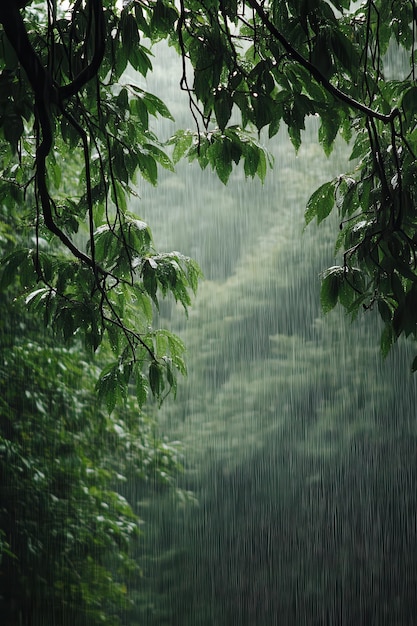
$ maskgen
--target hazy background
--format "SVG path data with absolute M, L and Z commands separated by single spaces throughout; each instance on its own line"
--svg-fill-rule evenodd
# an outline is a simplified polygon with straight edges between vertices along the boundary
M 327 160 L 318 143 L 316 120 L 310 120 L 297 157 L 283 129 L 268 145 L 276 161 L 264 184 L 246 180 L 238 167 L 226 188 L 209 170 L 201 172 L 196 164 L 180 164 L 176 174 L 162 173 L 158 189 L 142 185 L 133 209 L 152 226 L 157 249 L 176 249 L 199 260 L 205 277 L 187 323 L 168 302 L 161 307 L 162 322 L 180 333 L 188 347 L 188 379 L 180 382 L 176 401 L 169 399 L 159 415 L 166 433 L 185 442 L 185 467 L 178 486 L 194 493 L 197 503 L 163 497 L 150 500 L 132 483 L 131 492 L 147 522 L 140 555 L 145 565 L 139 592 L 143 608 L 137 623 L 172 626 L 377 625 L 415 624 L 416 596 L 416 379 L 409 373 L 414 346 L 397 345 L 384 363 L 379 353 L 379 327 L 376 311 L 360 315 L 352 326 L 340 310 L 323 318 L 319 304 L 320 272 L 334 263 L 333 249 L 338 230 L 337 215 L 321 226 L 310 225 L 303 233 L 303 214 L 308 197 L 322 183 L 354 166 L 348 163 L 349 150 L 341 141 Z M 172 52 L 165 50 L 147 87 L 165 101 L 178 121 L 165 129 L 166 137 L 177 128 L 193 125 L 186 96 L 179 91 L 180 67 Z

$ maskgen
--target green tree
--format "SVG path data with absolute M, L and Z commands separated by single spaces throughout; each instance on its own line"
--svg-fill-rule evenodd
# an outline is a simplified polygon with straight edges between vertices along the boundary
M 141 538 L 142 511 L 132 507 L 125 497 L 126 485 L 131 479 L 136 482 L 138 494 L 169 485 L 180 466 L 179 448 L 160 438 L 155 423 L 140 411 L 137 402 L 132 395 L 111 414 L 100 405 L 95 389 L 98 367 L 78 341 L 64 347 L 42 328 L 42 320 L 38 322 L 24 310 L 21 304 L 3 295 L 1 299 L 0 358 L 0 613 L 8 624 L 116 624 L 128 615 L 135 604 L 129 583 L 134 575 L 140 580 L 140 563 L 133 559 L 133 547 Z M 101 354 L 101 364 L 107 360 Z
M 133 546 L 141 539 L 142 511 L 126 498 L 126 486 L 132 479 L 136 482 L 138 494 L 169 486 L 180 466 L 179 448 L 160 437 L 155 422 L 142 413 L 132 393 L 111 412 L 100 403 L 96 390 L 99 367 L 77 337 L 67 342 L 60 341 L 43 327 L 43 321 L 26 310 L 24 300 L 13 298 L 14 283 L 1 292 L 0 302 L 0 613 L 7 624 L 42 625 L 48 623 L 75 624 L 119 624 L 139 601 L 132 596 L 130 582 L 134 576 L 140 577 L 140 563 L 133 559 Z M 18 238 L 15 229 L 8 228 L 9 246 L 14 247 Z M 101 351 L 99 365 L 111 362 L 111 356 Z M 8 218 L 6 211 L 3 215 L 5 225 Z
M 322 185 L 307 202 L 306 222 L 324 220 L 335 206 L 341 220 L 335 248 L 340 261 L 324 273 L 321 298 L 325 312 L 339 302 L 354 316 L 360 308 L 377 308 L 385 325 L 381 342 L 384 355 L 400 334 L 417 336 L 416 296 L 415 66 L 416 16 L 412 0 L 390 3 L 381 0 L 320 2 L 316 0 L 270 1 L 266 3 L 184 0 L 177 4 L 169 0 L 131 1 L 122 5 L 114 0 L 89 0 L 65 3 L 11 0 L 0 8 L 1 37 L 0 54 L 1 73 L 2 195 L 8 207 L 23 206 L 32 190 L 34 200 L 22 214 L 31 221 L 35 241 L 31 250 L 17 251 L 3 261 L 4 276 L 31 266 L 33 271 L 27 286 L 30 302 L 45 309 L 46 319 L 67 336 L 79 331 L 94 350 L 107 335 L 118 358 L 112 370 L 104 375 L 101 389 L 113 392 L 134 374 L 138 383 L 138 398 L 144 398 L 143 366 L 146 361 L 151 389 L 159 398 L 173 383 L 175 369 L 183 369 L 178 345 L 164 334 L 159 344 L 155 332 L 147 332 L 149 302 L 157 303 L 157 285 L 187 306 L 189 302 L 188 290 L 196 287 L 198 271 L 194 263 L 178 254 L 155 254 L 147 227 L 128 214 L 127 201 L 139 172 L 144 179 L 155 185 L 158 165 L 169 169 L 182 157 L 198 161 L 203 168 L 210 165 L 225 184 L 234 166 L 243 161 L 244 175 L 264 179 L 270 158 L 252 131 L 273 136 L 283 121 L 296 149 L 300 147 L 306 116 L 319 116 L 318 138 L 328 156 L 339 133 L 352 142 L 352 170 Z M 188 95 L 194 130 L 178 130 L 171 139 L 172 159 L 149 128 L 149 116 L 171 117 L 165 104 L 138 84 L 127 84 L 123 75 L 128 65 L 144 77 L 152 70 L 152 44 L 166 39 L 182 58 L 181 87 Z M 80 183 L 76 196 L 68 195 L 67 164 L 69 157 L 81 164 L 76 176 Z M 40 236 L 61 242 L 60 253 L 40 249 Z M 392 54 L 400 51 L 402 63 L 391 62 Z M 131 310 L 141 311 L 140 320 Z
M 97 387 L 111 411 L 118 399 L 126 396 L 129 381 L 134 380 L 140 405 L 145 402 L 149 389 L 160 401 L 169 388 L 175 387 L 175 372 L 185 373 L 182 342 L 168 332 L 152 330 L 153 307 L 159 307 L 159 297 L 171 293 L 186 309 L 190 303 L 190 292 L 195 291 L 200 272 L 194 261 L 177 252 L 159 253 L 154 250 L 151 233 L 146 223 L 129 213 L 126 200 L 138 170 L 146 181 L 157 184 L 157 163 L 172 169 L 170 160 L 149 128 L 149 115 L 171 117 L 161 100 L 136 85 L 118 83 L 130 54 L 133 66 L 145 75 L 150 66 L 149 51 L 140 44 L 132 15 L 109 4 L 77 2 L 67 10 L 54 3 L 34 3 L 21 10 L 17 3 L 0 8 L 2 89 L 1 120 L 1 197 L 6 212 L 33 228 L 28 247 L 18 246 L 2 257 L 2 289 L 6 288 L 18 275 L 23 298 L 33 311 L 42 313 L 46 322 L 66 340 L 80 333 L 87 349 L 96 351 L 105 336 L 116 357 L 101 374 Z
M 32 290 L 35 274 L 33 250 L 53 265 L 65 260 L 59 246 L 33 231 L 30 211 L 16 203 L 14 195 L 3 195 L 0 209 L 0 252 L 5 264 L 1 279 L 0 308 L 0 615 L 9 625 L 81 624 L 107 624 L 132 623 L 132 615 L 144 601 L 137 591 L 140 587 L 141 567 L 134 555 L 134 546 L 142 541 L 143 510 L 135 504 L 145 495 L 170 488 L 181 465 L 180 448 L 160 436 L 155 420 L 143 413 L 140 407 L 146 394 L 146 381 L 141 377 L 140 402 L 128 387 L 124 360 L 119 360 L 120 378 L 114 377 L 114 345 L 101 344 L 98 359 L 92 354 L 94 346 L 69 325 L 56 326 L 54 335 L 45 326 L 37 298 L 44 288 Z M 163 331 L 155 341 L 175 342 L 175 350 L 180 364 L 182 345 L 178 339 Z M 150 325 L 152 317 L 152 305 L 143 298 L 145 305 L 138 315 L 142 323 L 146 316 Z M 77 176 L 77 159 L 67 167 L 68 178 Z M 136 499 L 130 498 L 129 484 L 136 483 Z M 139 225 L 151 242 L 150 230 L 142 221 Z M 27 207 L 33 202 L 33 196 L 28 188 Z M 148 384 L 160 384 L 155 376 Z M 132 595 L 132 582 L 135 578 L 137 582 Z M 72 187 L 69 179 L 62 188 Z M 154 395 L 162 395 L 161 388 Z
M 146 491 L 146 483 L 165 485 L 179 468 L 179 450 L 158 437 L 155 423 L 140 412 L 133 397 L 110 415 L 98 405 L 94 388 L 97 367 L 92 365 L 91 358 L 78 344 L 70 348 L 54 345 L 45 333 L 24 330 L 24 317 L 18 320 L 18 334 L 24 333 L 24 338 L 14 342 L 1 342 L 0 380 L 1 402 L 0 433 L 0 612 L 8 624 L 41 624 L 58 622 L 64 624 L 116 624 L 132 605 L 128 582 L 141 564 L 132 560 L 132 546 L 139 540 L 141 520 L 123 495 L 124 485 L 128 480 L 136 480 L 139 489 Z

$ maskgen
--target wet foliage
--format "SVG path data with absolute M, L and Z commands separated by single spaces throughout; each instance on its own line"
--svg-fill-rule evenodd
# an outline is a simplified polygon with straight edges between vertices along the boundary
M 141 1 L 88 0 L 66 3 L 11 0 L 0 5 L 0 256 L 0 614 L 11 626 L 88 625 L 170 626 L 312 624 L 411 624 L 415 621 L 415 420 L 416 384 L 409 372 L 416 329 L 415 50 L 416 16 L 414 2 L 292 0 L 287 2 Z M 171 389 L 178 398 L 160 413 L 165 439 L 155 421 L 156 410 Z M 185 374 L 185 345 L 188 349 L 189 381 L 177 386 L 176 373 Z M 160 42 L 170 44 L 159 68 L 152 56 L 160 54 Z M 203 274 L 206 278 L 195 306 L 189 307 Z M 173 75 L 178 83 L 174 93 L 166 83 Z M 348 319 L 335 309 L 337 302 L 348 312 Z

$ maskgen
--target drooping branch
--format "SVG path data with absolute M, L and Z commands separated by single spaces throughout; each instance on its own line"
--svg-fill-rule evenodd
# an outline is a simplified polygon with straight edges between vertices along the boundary
M 263 7 L 257 0 L 247 0 L 248 4 L 256 13 L 265 27 L 275 39 L 277 39 L 292 59 L 296 61 L 306 69 L 317 82 L 323 86 L 326 91 L 332 95 L 338 100 L 345 103 L 351 108 L 364 114 L 371 119 L 377 119 L 387 124 L 392 124 L 390 123 L 401 114 L 397 108 L 393 108 L 389 114 L 384 114 L 369 107 L 353 98 L 334 85 L 320 72 L 318 68 L 296 50 L 271 21 Z
M 114 326 L 123 332 L 132 355 L 135 361 L 135 345 L 139 344 L 146 350 L 152 362 L 157 362 L 157 356 L 141 335 L 124 324 L 109 296 L 106 279 L 110 278 L 115 285 L 123 280 L 102 267 L 96 262 L 95 251 L 92 190 L 89 157 L 88 134 L 65 106 L 66 100 L 78 96 L 86 83 L 97 75 L 104 57 L 106 39 L 102 0 L 91 0 L 94 29 L 94 49 L 90 62 L 69 84 L 61 86 L 53 82 L 51 72 L 42 63 L 31 43 L 19 7 L 18 0 L 11 0 L 7 4 L 0 1 L 0 23 L 26 75 L 34 95 L 34 111 L 37 142 L 35 162 L 35 190 L 37 202 L 42 213 L 45 227 L 60 240 L 63 245 L 80 261 L 90 268 L 94 275 L 96 289 L 101 295 L 101 312 L 103 327 Z M 89 226 L 91 256 L 81 251 L 56 223 L 53 213 L 55 206 L 48 189 L 47 178 L 47 159 L 54 146 L 53 128 L 54 124 L 54 115 L 63 115 L 75 129 L 83 144 L 84 159 L 86 170 L 86 198 Z M 45 280 L 39 265 L 35 262 L 40 277 L 53 294 L 58 294 L 57 288 Z M 65 293 L 58 293 L 65 301 L 72 302 Z M 106 308 L 111 312 L 110 316 L 105 313 Z M 122 245 L 128 246 L 125 240 Z

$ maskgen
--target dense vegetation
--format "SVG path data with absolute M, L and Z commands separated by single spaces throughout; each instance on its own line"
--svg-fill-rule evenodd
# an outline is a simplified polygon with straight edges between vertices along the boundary
M 13 282 L 7 289 L 3 288 L 0 301 L 0 554 L 0 615 L 5 624 L 115 624 L 130 614 L 132 599 L 128 581 L 140 575 L 140 565 L 132 559 L 132 546 L 141 539 L 142 510 L 135 504 L 150 491 L 169 488 L 174 477 L 181 467 L 181 450 L 160 436 L 155 421 L 141 412 L 133 394 L 110 413 L 98 396 L 96 386 L 99 369 L 111 361 L 111 355 L 102 350 L 97 360 L 83 347 L 79 337 L 65 342 L 45 329 L 43 319 L 26 310 L 24 299 L 14 297 L 22 287 Z M 4 210 L 4 223 L 12 227 L 1 245 L 12 247 L 26 239 Z M 127 502 L 125 491 L 128 479 L 136 481 L 138 500 Z
M 385 356 L 399 335 L 416 335 L 415 141 L 415 44 L 417 19 L 413 0 L 392 3 L 381 0 L 323 2 L 316 0 L 258 3 L 181 0 L 178 6 L 170 0 L 133 0 L 121 6 L 116 0 L 88 0 L 69 3 L 12 0 L 1 7 L 1 65 L 2 193 L 10 207 L 34 194 L 30 218 L 36 243 L 32 250 L 18 250 L 2 263 L 9 276 L 29 264 L 35 269 L 27 288 L 42 283 L 30 300 L 46 309 L 47 321 L 68 336 L 79 330 L 86 344 L 96 349 L 108 337 L 119 359 L 103 377 L 101 392 L 112 397 L 134 377 L 139 404 L 147 397 L 142 365 L 147 364 L 150 388 L 159 399 L 174 384 L 176 370 L 184 370 L 180 347 L 164 333 L 158 344 L 155 333 L 146 333 L 150 300 L 157 304 L 157 286 L 187 306 L 190 302 L 188 290 L 195 290 L 199 271 L 189 258 L 173 253 L 155 254 L 146 225 L 130 216 L 126 202 L 134 187 L 138 171 L 146 181 L 156 185 L 159 165 L 169 170 L 182 156 L 214 170 L 226 184 L 234 167 L 242 163 L 245 176 L 265 178 L 271 159 L 252 131 L 263 131 L 273 138 L 283 122 L 297 151 L 308 116 L 319 117 L 318 140 L 328 156 L 338 135 L 353 143 L 351 158 L 357 166 L 320 185 L 307 202 L 306 222 L 325 220 L 336 205 L 340 226 L 335 245 L 340 260 L 323 275 L 322 304 L 326 312 L 339 302 L 354 316 L 360 308 L 377 309 L 384 322 L 381 345 Z M 165 39 L 181 58 L 179 84 L 188 97 L 192 130 L 176 130 L 169 142 L 173 151 L 168 153 L 148 124 L 150 116 L 172 117 L 166 104 L 135 81 L 125 81 L 125 70 L 130 67 L 145 78 L 152 70 L 152 44 Z M 73 258 L 40 249 L 40 236 L 57 241 Z M 388 53 L 396 49 L 403 62 L 394 67 L 386 63 Z M 68 187 L 68 172 L 81 181 L 77 190 Z M 141 320 L 132 314 L 132 301 L 143 314 Z M 63 167 L 70 153 L 76 169 Z M 83 223 L 84 239 L 75 237 Z

